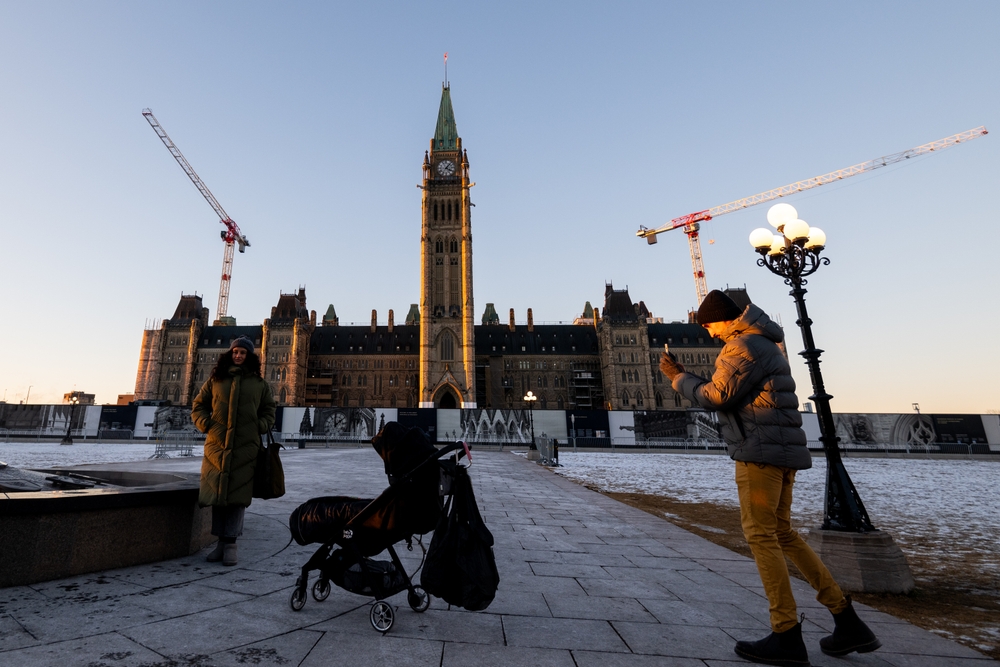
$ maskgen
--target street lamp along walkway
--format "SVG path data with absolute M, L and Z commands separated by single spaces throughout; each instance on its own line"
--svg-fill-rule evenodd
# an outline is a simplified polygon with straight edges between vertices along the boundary
M 766 228 L 759 228 L 750 233 L 750 243 L 761 256 L 756 263 L 784 279 L 795 302 L 804 348 L 800 354 L 806 361 L 813 390 L 810 398 L 815 404 L 827 467 L 826 495 L 822 528 L 810 532 L 809 541 L 834 574 L 849 590 L 875 592 L 909 592 L 916 586 L 904 555 L 889 535 L 875 528 L 843 463 L 830 404 L 831 395 L 825 390 L 819 358 L 823 351 L 815 346 L 805 300 L 807 278 L 822 265 L 829 265 L 829 258 L 820 256 L 826 245 L 826 233 L 798 218 L 797 210 L 786 202 L 772 206 L 767 215 L 768 222 L 778 230 L 777 235 Z
M 79 396 L 74 395 L 69 398 L 70 412 L 67 422 L 67 429 L 66 434 L 60 442 L 61 445 L 72 445 L 73 443 L 71 431 L 75 409 L 79 402 Z
M 531 438 L 530 450 L 535 451 L 537 450 L 535 439 L 535 436 L 533 424 L 533 407 L 536 400 L 537 402 L 537 397 L 530 389 L 523 398 L 524 401 L 528 403 L 529 409 L 529 418 Z

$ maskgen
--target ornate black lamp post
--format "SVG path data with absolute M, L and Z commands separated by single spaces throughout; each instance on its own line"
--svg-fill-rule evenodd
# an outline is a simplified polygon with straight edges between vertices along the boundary
M 529 417 L 531 436 L 530 450 L 536 450 L 535 435 L 533 425 L 533 406 L 537 398 L 530 389 L 522 399 L 529 404 Z
M 67 430 L 66 434 L 61 441 L 60 444 L 65 445 L 72 445 L 73 441 L 71 435 L 72 426 L 75 409 L 79 402 L 79 398 L 74 395 L 69 399 L 70 409 L 70 413 L 67 425 Z
M 824 452 L 827 460 L 827 476 L 824 523 L 821 528 L 828 530 L 864 533 L 875 531 L 859 495 L 850 478 L 842 460 L 830 403 L 831 395 L 826 392 L 821 374 L 819 357 L 824 350 L 816 349 L 811 329 L 812 320 L 808 316 L 804 296 L 805 277 L 811 275 L 822 265 L 828 265 L 830 260 L 820 256 L 826 241 L 825 233 L 801 220 L 792 206 L 783 203 L 773 206 L 768 213 L 768 222 L 779 230 L 777 235 L 765 228 L 756 229 L 750 236 L 750 242 L 761 256 L 756 262 L 780 277 L 792 288 L 790 294 L 795 301 L 800 329 L 805 349 L 800 353 L 806 360 L 814 393 L 810 398 L 816 406 Z

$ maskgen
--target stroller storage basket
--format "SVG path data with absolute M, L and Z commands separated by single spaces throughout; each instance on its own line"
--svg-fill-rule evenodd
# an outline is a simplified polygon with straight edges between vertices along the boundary
M 377 601 L 391 596 L 407 588 L 407 579 L 404 573 L 396 567 L 393 562 L 363 558 L 359 560 L 353 557 L 344 549 L 337 549 L 330 556 L 323 570 L 336 585 L 350 592 L 374 597 Z

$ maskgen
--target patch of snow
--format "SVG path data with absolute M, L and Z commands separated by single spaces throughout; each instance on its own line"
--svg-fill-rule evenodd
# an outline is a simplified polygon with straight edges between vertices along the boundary
M 844 463 L 876 528 L 887 530 L 906 552 L 939 560 L 941 569 L 954 566 L 955 561 L 969 556 L 982 570 L 1000 575 L 1000 559 L 996 559 L 996 546 L 1000 541 L 1000 495 L 995 491 L 1000 466 L 996 461 L 847 458 Z M 645 493 L 665 496 L 684 502 L 708 502 L 738 508 L 733 462 L 724 455 L 585 453 L 561 452 L 559 474 L 604 491 Z M 818 526 L 822 522 L 825 492 L 826 462 L 822 457 L 813 459 L 813 468 L 797 472 L 792 519 L 799 526 Z

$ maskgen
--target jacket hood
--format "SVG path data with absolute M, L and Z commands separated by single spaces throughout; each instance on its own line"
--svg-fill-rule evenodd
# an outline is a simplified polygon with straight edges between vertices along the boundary
M 740 317 L 733 321 L 729 328 L 724 331 L 721 337 L 726 342 L 743 335 L 754 334 L 762 335 L 776 343 L 781 343 L 784 338 L 783 330 L 778 324 L 774 322 L 757 306 L 751 303 L 744 310 Z

